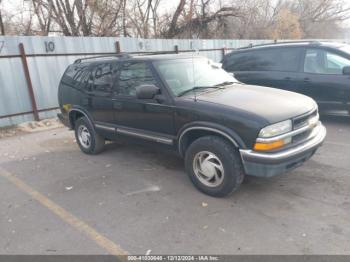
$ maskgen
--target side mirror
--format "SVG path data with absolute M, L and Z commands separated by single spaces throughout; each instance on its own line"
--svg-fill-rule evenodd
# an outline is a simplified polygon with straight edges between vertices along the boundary
M 345 66 L 343 69 L 343 75 L 350 75 L 350 66 Z
M 136 97 L 139 99 L 153 99 L 156 95 L 160 93 L 160 89 L 154 85 L 150 84 L 145 84 L 147 85 L 141 85 L 137 87 L 136 88 Z

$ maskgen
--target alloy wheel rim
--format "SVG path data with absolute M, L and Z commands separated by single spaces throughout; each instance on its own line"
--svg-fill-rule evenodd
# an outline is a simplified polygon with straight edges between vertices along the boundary
M 198 180 L 203 184 L 209 187 L 217 187 L 223 182 L 224 178 L 224 169 L 223 165 L 221 161 L 214 153 L 207 151 L 201 151 L 195 155 L 193 162 L 193 170 Z
M 91 144 L 91 135 L 87 127 L 83 125 L 81 126 L 79 126 L 78 133 L 78 138 L 80 143 L 83 147 L 87 149 L 90 148 Z

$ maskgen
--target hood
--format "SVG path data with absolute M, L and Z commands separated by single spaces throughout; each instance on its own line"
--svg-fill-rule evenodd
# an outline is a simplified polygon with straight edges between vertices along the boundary
M 309 97 L 297 93 L 271 88 L 259 86 L 253 86 L 241 84 L 235 84 L 230 87 L 205 93 L 199 94 L 197 96 L 197 101 L 207 102 L 224 105 L 251 113 L 259 116 L 263 118 L 268 122 L 272 124 L 299 116 L 313 110 L 316 106 L 315 101 Z

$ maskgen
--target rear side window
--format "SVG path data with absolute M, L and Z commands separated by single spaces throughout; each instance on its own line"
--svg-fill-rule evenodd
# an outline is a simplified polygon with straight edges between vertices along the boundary
M 287 71 L 289 72 L 298 71 L 300 58 L 301 60 L 302 50 L 299 48 L 275 48 L 271 49 L 264 49 L 256 51 L 256 50 L 248 52 L 238 53 L 230 56 L 225 63 L 226 63 L 225 68 L 228 71 Z
M 89 71 L 88 67 L 84 67 L 77 71 L 74 77 L 73 78 L 74 82 L 76 83 L 77 87 L 84 88 L 85 85 L 88 79 L 89 73 L 90 75 L 90 69 Z
M 156 81 L 151 70 L 147 64 L 143 62 L 127 62 L 123 64 L 123 65 L 119 75 L 117 91 L 116 93 L 119 95 L 132 96 L 136 96 L 136 89 L 139 85 L 148 84 L 156 84 Z
M 108 93 L 112 91 L 113 84 L 112 77 L 112 64 L 108 63 L 106 63 L 97 66 L 94 71 L 94 76 L 93 91 L 102 92 L 108 92 Z

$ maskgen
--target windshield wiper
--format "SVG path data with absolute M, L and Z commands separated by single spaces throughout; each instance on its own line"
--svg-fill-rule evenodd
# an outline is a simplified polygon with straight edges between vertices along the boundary
M 180 97 L 190 92 L 193 92 L 197 90 L 206 89 L 218 89 L 221 87 L 217 86 L 196 86 L 192 88 L 181 92 L 178 95 L 178 97 Z
M 225 82 L 215 85 L 217 87 L 227 86 L 230 85 L 238 83 L 238 82 L 229 81 L 225 81 Z

